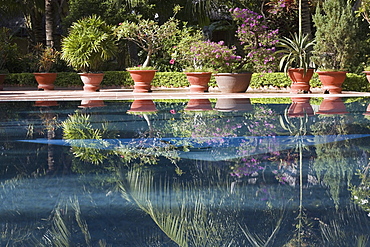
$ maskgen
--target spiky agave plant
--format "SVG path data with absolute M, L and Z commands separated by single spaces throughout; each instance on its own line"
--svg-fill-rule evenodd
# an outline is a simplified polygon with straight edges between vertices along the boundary
M 313 47 L 315 43 L 315 40 L 310 40 L 308 34 L 304 35 L 300 33 L 294 33 L 291 38 L 284 37 L 279 41 L 278 46 L 283 49 L 277 51 L 277 53 L 283 54 L 280 61 L 279 65 L 280 69 L 287 73 L 288 69 L 291 67 L 304 69 L 305 74 L 308 69 L 309 69 L 311 61 L 311 52 Z

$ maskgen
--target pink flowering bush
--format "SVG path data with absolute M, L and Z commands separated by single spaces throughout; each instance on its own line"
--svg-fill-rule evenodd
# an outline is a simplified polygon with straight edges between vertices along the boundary
M 274 30 L 270 30 L 265 19 L 264 20 L 263 16 L 248 9 L 235 8 L 230 10 L 233 20 L 238 24 L 237 35 L 244 50 L 246 58 L 254 65 L 254 70 L 258 72 L 274 71 L 277 67 L 275 59 L 276 54 L 274 54 L 276 50 L 275 46 L 278 42 L 278 29 Z
M 200 40 L 193 40 L 192 42 L 182 43 L 175 47 L 170 63 L 173 64 L 176 62 L 181 63 L 184 69 L 190 71 L 206 71 L 210 70 L 220 72 L 233 72 L 238 69 L 238 68 L 243 57 L 236 55 L 236 46 L 229 47 L 224 44 L 224 41 L 216 42 L 208 41 L 204 41 Z

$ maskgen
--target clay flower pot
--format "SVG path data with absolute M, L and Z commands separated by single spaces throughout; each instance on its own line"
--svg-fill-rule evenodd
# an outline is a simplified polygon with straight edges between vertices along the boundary
M 80 105 L 79 108 L 90 108 L 101 107 L 105 107 L 104 101 L 102 100 L 82 100 Z
M 304 74 L 304 69 L 300 68 L 292 68 L 288 70 L 288 75 L 292 82 L 290 92 L 293 93 L 298 93 L 302 92 L 306 93 L 310 93 L 310 85 L 309 83 L 313 75 L 314 71 L 313 69 L 308 69 Z
M 38 89 L 47 91 L 50 90 L 54 90 L 54 83 L 57 77 L 57 73 L 33 73 L 38 84 Z
M 322 82 L 323 86 L 324 93 L 336 94 L 340 94 L 342 91 L 342 85 L 346 78 L 346 73 L 348 72 L 342 71 L 320 71 L 316 73 L 318 73 L 320 81 Z
M 215 77 L 216 82 L 220 91 L 224 93 L 245 93 L 248 88 L 251 80 L 252 74 L 253 73 L 218 73 L 214 75 Z
M 133 79 L 134 83 L 134 93 L 146 93 L 151 92 L 151 82 L 155 76 L 156 70 L 128 70 L 132 79 Z
M 127 111 L 133 113 L 138 112 L 154 112 L 158 111 L 154 102 L 152 101 L 154 100 L 142 100 L 136 99 L 136 101 L 135 99 L 131 105 L 130 110 Z
M 190 92 L 193 93 L 201 93 L 208 92 L 208 88 L 209 88 L 208 84 L 211 78 L 212 72 L 184 72 L 187 77 L 188 82 L 189 80 L 190 86 Z
M 309 116 L 313 116 L 314 114 L 314 112 L 312 107 L 310 103 L 310 98 L 308 97 L 292 97 L 291 100 L 292 100 L 292 104 L 290 106 L 288 110 L 288 116 L 291 117 L 304 117 L 305 115 Z
M 213 110 L 211 103 L 209 100 L 210 99 L 190 99 L 185 109 L 183 110 L 190 111 L 206 111 Z
M 318 110 L 317 114 L 328 115 L 334 115 L 347 114 L 349 113 L 346 108 L 342 99 L 343 98 L 337 97 L 326 97 L 328 98 L 324 98 L 323 102 L 321 103 L 319 107 L 319 112 Z
M 233 111 L 238 112 L 242 111 L 245 112 L 249 112 L 253 110 L 253 107 L 249 98 L 218 98 L 215 106 L 215 110 L 223 112 L 231 112 Z
M 98 92 L 100 89 L 100 85 L 104 77 L 104 74 L 102 73 L 79 73 L 81 79 L 84 84 L 84 86 L 83 88 L 85 92 Z

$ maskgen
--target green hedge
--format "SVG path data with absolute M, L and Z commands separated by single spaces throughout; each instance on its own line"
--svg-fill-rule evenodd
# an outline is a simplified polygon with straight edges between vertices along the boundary
M 278 88 L 284 88 L 291 85 L 290 79 L 283 73 L 254 73 L 250 85 L 251 88 L 271 87 Z M 190 86 L 184 73 L 178 72 L 157 72 L 153 80 L 152 85 L 155 87 L 160 87 L 177 88 Z M 102 88 L 107 87 L 119 86 L 125 88 L 132 88 L 134 84 L 128 72 L 126 71 L 106 71 L 102 84 Z M 343 85 L 343 90 L 347 91 L 370 92 L 370 86 L 365 76 L 366 75 L 360 75 L 348 73 L 347 78 Z M 5 84 L 12 86 L 36 86 L 37 84 L 32 73 L 16 73 L 14 74 L 10 74 L 6 77 Z M 56 87 L 82 87 L 82 83 L 77 73 L 73 72 L 59 72 L 55 84 Z M 310 83 L 313 88 L 322 86 L 316 73 L 314 75 Z M 210 83 L 210 87 L 215 87 L 216 83 L 213 76 Z

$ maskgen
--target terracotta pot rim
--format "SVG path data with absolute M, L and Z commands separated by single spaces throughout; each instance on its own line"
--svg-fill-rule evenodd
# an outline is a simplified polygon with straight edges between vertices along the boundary
M 98 72 L 100 73 L 88 72 L 84 72 L 82 73 L 77 73 L 80 75 L 101 75 L 105 73 Z
M 186 74 L 212 74 L 212 72 L 183 72 Z
M 240 73 L 236 72 L 231 72 L 229 73 L 215 73 L 214 76 L 221 76 L 236 75 L 249 75 L 254 73 L 252 72 L 238 72 Z
M 349 72 L 345 71 L 316 71 L 316 73 L 321 74 L 329 74 L 334 73 L 345 74 Z
M 290 70 L 294 71 L 292 70 L 296 71 L 300 71 L 305 69 L 303 68 L 289 68 L 288 71 Z M 313 68 L 308 68 L 305 70 L 309 71 L 313 71 L 315 69 Z
M 151 71 L 155 71 L 155 72 L 158 70 L 126 70 L 129 72 L 138 72 L 143 71 L 144 72 Z
M 35 72 L 32 74 L 36 75 L 41 74 L 41 75 L 46 74 L 57 74 L 57 72 Z

